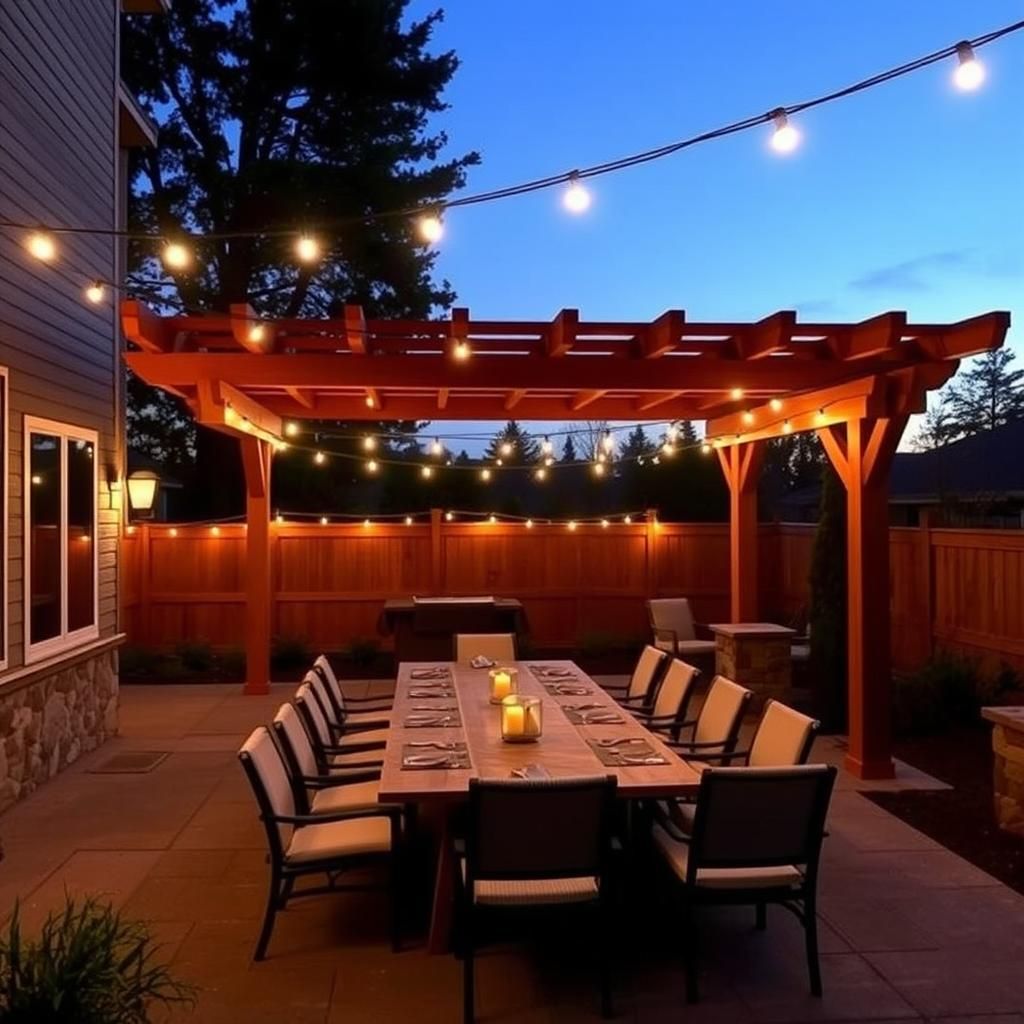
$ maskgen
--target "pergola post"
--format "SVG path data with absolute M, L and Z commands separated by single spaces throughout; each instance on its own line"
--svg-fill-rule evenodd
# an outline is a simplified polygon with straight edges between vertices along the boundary
M 818 432 L 847 493 L 847 632 L 848 750 L 844 768 L 861 779 L 892 778 L 891 721 L 890 607 L 888 496 L 889 467 L 908 418 L 903 415 L 890 418 L 854 418 L 847 422 L 844 434 L 839 427 L 827 427 Z
M 272 447 L 267 441 L 254 437 L 244 437 L 240 439 L 246 484 L 246 680 L 243 692 L 248 695 L 269 694 L 271 627 L 270 502 L 270 488 Z
M 755 441 L 718 448 L 718 455 L 730 493 L 730 622 L 752 622 L 758 619 L 758 592 L 757 549 L 758 545 L 757 484 L 763 453 L 764 441 Z

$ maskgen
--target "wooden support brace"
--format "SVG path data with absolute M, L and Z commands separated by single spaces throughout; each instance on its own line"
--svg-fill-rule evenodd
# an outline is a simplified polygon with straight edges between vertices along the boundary
M 272 588 L 270 554 L 271 446 L 265 441 L 252 437 L 242 437 L 241 448 L 246 486 L 246 680 L 243 693 L 250 695 L 261 695 L 269 692 L 270 674 L 270 650 L 272 631 Z

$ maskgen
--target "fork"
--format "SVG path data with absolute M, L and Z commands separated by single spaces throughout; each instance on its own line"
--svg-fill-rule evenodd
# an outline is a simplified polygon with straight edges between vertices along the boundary
M 601 739 L 597 741 L 598 745 L 605 747 L 613 747 L 622 744 L 633 744 L 646 743 L 646 741 L 640 738 L 623 737 L 616 739 Z
M 455 741 L 443 742 L 445 741 L 411 741 L 408 745 L 413 747 L 428 748 L 436 748 L 444 750 L 456 750 L 460 749 Z

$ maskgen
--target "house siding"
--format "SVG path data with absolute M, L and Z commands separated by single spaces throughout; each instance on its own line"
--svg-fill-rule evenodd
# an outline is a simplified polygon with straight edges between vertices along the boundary
M 9 413 L 8 417 L 7 668 L 0 676 L 0 742 L 12 739 L 6 706 L 35 707 L 41 714 L 57 693 L 76 692 L 74 703 L 96 707 L 102 698 L 102 712 L 69 717 L 71 732 L 37 754 L 46 762 L 32 771 L 37 783 L 116 730 L 116 659 L 107 649 L 95 652 L 96 665 L 82 667 L 81 652 L 68 651 L 30 673 L 25 672 L 23 464 L 25 416 L 42 417 L 97 432 L 97 493 L 98 623 L 100 639 L 115 637 L 118 626 L 118 547 L 123 489 L 108 488 L 108 470 L 122 478 L 120 346 L 113 295 L 97 308 L 85 302 L 81 291 L 91 279 L 118 280 L 119 244 L 110 237 L 60 235 L 58 259 L 50 266 L 34 261 L 24 252 L 22 233 L 0 229 L 0 364 L 8 369 Z M 118 4 L 113 0 L 4 0 L 0 5 L 0 217 L 30 223 L 116 227 L 120 219 L 117 120 Z M 74 687 L 67 683 L 70 660 L 75 659 Z M 12 794 L 0 789 L 0 807 Z M 102 676 L 102 695 L 92 688 Z M 36 731 L 21 722 L 31 740 Z M 14 700 L 15 691 L 33 691 Z

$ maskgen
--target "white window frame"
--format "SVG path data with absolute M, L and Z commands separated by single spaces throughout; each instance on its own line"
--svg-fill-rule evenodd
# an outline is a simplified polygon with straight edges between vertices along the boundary
M 99 516 L 98 500 L 99 452 L 98 433 L 94 430 L 66 423 L 26 415 L 24 419 L 23 516 L 23 544 L 24 566 L 23 575 L 24 663 L 30 664 L 74 648 L 99 637 L 99 589 L 98 580 Z M 60 511 L 60 586 L 61 604 L 60 615 L 61 631 L 57 636 L 32 644 L 31 639 L 31 456 L 32 452 L 31 437 L 33 433 L 57 436 L 60 441 L 61 492 Z M 69 484 L 67 451 L 69 442 L 78 440 L 93 444 L 93 492 L 93 624 L 68 632 L 68 585 L 67 546 L 68 488 Z
M 2 457 L 3 489 L 3 501 L 0 509 L 3 549 L 0 559 L 0 598 L 2 602 L 2 625 L 3 635 L 0 647 L 0 672 L 7 670 L 9 663 L 9 605 L 8 598 L 10 574 L 10 549 L 9 526 L 10 491 L 9 457 L 10 445 L 10 403 L 9 372 L 7 366 L 0 366 L 0 396 L 2 396 L 2 417 L 0 417 L 0 433 L 3 449 Z

